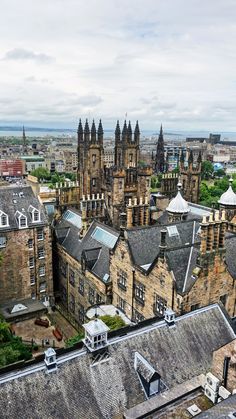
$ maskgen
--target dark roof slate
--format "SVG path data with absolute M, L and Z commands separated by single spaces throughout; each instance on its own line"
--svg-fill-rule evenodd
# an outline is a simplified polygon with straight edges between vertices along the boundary
M 4 187 L 0 187 L 0 210 L 7 214 L 9 218 L 9 223 L 10 227 L 1 228 L 1 231 L 12 229 L 18 229 L 18 224 L 15 215 L 16 211 L 20 212 L 27 217 L 27 223 L 29 227 L 34 226 L 45 224 L 48 222 L 47 217 L 44 206 L 40 204 L 39 200 L 34 194 L 32 188 L 29 186 L 8 186 Z M 31 215 L 28 211 L 30 205 L 40 211 L 40 221 L 32 223 Z
M 142 328 L 120 338 L 111 339 L 108 348 L 110 357 L 104 361 L 93 364 L 90 355 L 85 351 L 78 351 L 78 355 L 73 359 L 60 363 L 56 373 L 47 374 L 42 370 L 1 384 L 0 399 L 0 417 L 6 414 L 13 419 L 23 418 L 32 419 L 32 411 L 35 419 L 48 419 L 87 418 L 92 419 L 111 418 L 140 403 L 145 401 L 145 395 L 137 373 L 134 367 L 134 355 L 136 351 L 160 374 L 163 381 L 169 389 L 202 373 L 208 372 L 211 366 L 213 351 L 230 342 L 235 338 L 235 334 L 219 306 L 215 304 L 204 309 L 200 309 L 176 319 L 176 327 L 170 327 L 163 321 Z

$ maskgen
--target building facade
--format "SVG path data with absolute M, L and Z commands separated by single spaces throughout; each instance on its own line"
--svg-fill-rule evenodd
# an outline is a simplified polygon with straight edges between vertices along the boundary
M 5 302 L 9 300 L 27 299 L 28 298 L 38 299 L 49 303 L 53 301 L 52 255 L 51 240 L 51 232 L 44 210 L 30 187 L 0 187 L 0 251 L 2 258 L 0 269 L 0 302 Z

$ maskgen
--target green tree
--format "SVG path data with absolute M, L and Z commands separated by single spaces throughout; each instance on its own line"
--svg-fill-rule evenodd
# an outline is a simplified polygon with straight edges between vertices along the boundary
M 204 161 L 202 162 L 201 173 L 202 173 L 201 176 L 203 180 L 208 180 L 212 177 L 214 170 L 213 164 L 209 161 Z
M 42 181 L 43 179 L 48 180 L 49 180 L 51 176 L 49 172 L 46 168 L 40 167 L 36 169 L 31 172 L 31 175 L 37 177 L 38 181 Z
M 225 171 L 222 169 L 218 169 L 218 170 L 214 172 L 214 175 L 218 177 L 222 177 L 225 176 Z

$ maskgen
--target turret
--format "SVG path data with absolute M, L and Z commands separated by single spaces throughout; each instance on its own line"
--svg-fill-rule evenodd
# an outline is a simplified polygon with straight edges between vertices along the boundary
M 84 141 L 88 143 L 89 143 L 90 137 L 90 132 L 87 118 L 86 121 L 84 129 Z
M 117 123 L 115 131 L 115 142 L 119 142 L 120 140 L 121 131 L 120 129 L 119 122 L 117 119 Z
M 139 145 L 140 137 L 140 133 L 138 121 L 137 120 L 134 132 L 134 142 L 138 145 Z
M 94 120 L 93 120 L 91 128 L 91 143 L 96 143 L 96 129 L 95 125 Z
M 81 118 L 79 121 L 77 133 L 78 135 L 78 142 L 83 142 L 83 129 L 81 121 Z
M 193 152 L 191 149 L 190 151 L 188 159 L 188 161 L 189 167 L 192 163 L 193 165 Z
M 127 136 L 128 142 L 132 142 L 132 130 L 130 120 L 128 125 L 127 132 Z
M 127 136 L 127 127 L 126 120 L 125 120 L 122 132 L 122 141 L 125 142 L 126 142 Z
M 104 133 L 102 124 L 101 119 L 100 119 L 98 127 L 97 135 L 98 133 L 98 142 L 101 144 L 103 144 L 103 135 Z

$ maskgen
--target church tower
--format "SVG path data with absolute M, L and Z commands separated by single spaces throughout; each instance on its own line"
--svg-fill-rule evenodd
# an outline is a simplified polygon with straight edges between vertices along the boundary
M 165 172 L 165 159 L 164 148 L 164 144 L 163 129 L 161 124 L 158 140 L 156 152 L 156 156 L 155 169 L 156 173 L 161 173 Z
M 95 121 L 92 122 L 91 131 L 87 120 L 87 118 L 84 128 L 84 130 L 80 119 L 77 132 L 78 138 L 78 169 L 77 178 L 79 182 L 80 192 L 80 200 L 84 196 L 101 193 L 102 188 L 103 184 L 103 158 L 104 154 L 103 143 L 103 129 L 101 119 L 99 123 L 98 128 L 96 131 Z
M 185 159 L 184 154 L 182 149 L 180 157 L 180 165 L 179 165 L 181 180 L 183 187 L 183 194 L 186 201 L 194 203 L 198 203 L 199 201 L 200 190 L 201 176 L 201 164 L 202 160 L 201 155 L 201 151 L 199 154 L 196 163 L 194 160 L 192 149 L 189 153 L 187 165 L 185 163 Z
M 24 124 L 23 126 L 22 140 L 23 148 L 24 152 L 27 152 L 27 143 L 25 131 Z

